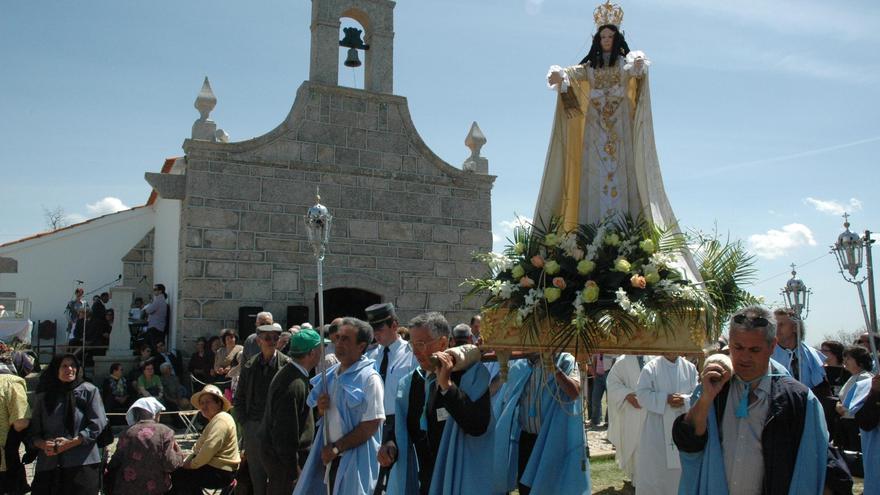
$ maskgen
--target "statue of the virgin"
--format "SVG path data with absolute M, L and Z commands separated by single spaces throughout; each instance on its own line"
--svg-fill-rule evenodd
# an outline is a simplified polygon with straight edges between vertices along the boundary
M 590 50 L 578 65 L 567 67 L 552 66 L 548 75 L 548 85 L 559 93 L 553 128 L 534 219 L 536 226 L 549 225 L 552 218 L 558 218 L 564 230 L 571 231 L 583 224 L 595 224 L 615 215 L 628 214 L 635 218 L 640 216 L 660 228 L 677 230 L 678 226 L 664 189 L 654 140 L 648 74 L 649 61 L 641 51 L 630 51 L 620 27 L 624 13 L 619 6 L 606 1 L 593 12 L 597 28 Z M 685 252 L 678 264 L 685 277 L 693 282 L 700 282 L 699 274 L 690 252 Z

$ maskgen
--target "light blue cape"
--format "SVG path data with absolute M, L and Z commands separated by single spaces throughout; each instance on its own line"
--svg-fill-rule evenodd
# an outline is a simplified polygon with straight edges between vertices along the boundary
M 583 412 L 580 398 L 570 400 L 559 388 L 554 377 L 551 373 L 542 385 L 540 397 L 542 416 L 541 427 L 530 458 L 520 481 L 537 494 L 590 494 L 591 483 L 582 416 Z M 507 493 L 517 488 L 520 423 L 520 400 L 534 368 L 525 358 L 511 362 L 507 381 L 497 394 L 493 406 L 497 420 L 495 435 L 493 479 L 492 487 L 493 493 Z M 569 374 L 575 365 L 574 357 L 567 353 L 558 356 L 557 365 L 563 373 Z
M 869 431 L 860 429 L 864 471 L 864 495 L 880 495 L 880 425 Z M 870 392 L 871 384 L 871 380 L 867 379 L 856 383 L 854 392 L 848 408 L 854 414 L 863 407 Z
M 492 469 L 491 449 L 493 440 L 494 420 L 491 421 L 485 434 L 478 436 L 471 436 L 462 431 L 450 415 L 445 424 L 432 477 L 430 495 L 452 495 L 485 493 L 487 475 Z M 395 435 L 398 448 L 398 457 L 390 472 L 387 495 L 418 495 L 418 462 L 415 449 L 410 440 L 407 424 L 410 391 L 414 374 L 421 371 L 417 368 L 400 380 L 396 398 Z M 479 363 L 475 363 L 463 374 L 458 386 L 473 402 L 488 392 L 489 372 Z M 422 414 L 419 410 L 413 414 Z

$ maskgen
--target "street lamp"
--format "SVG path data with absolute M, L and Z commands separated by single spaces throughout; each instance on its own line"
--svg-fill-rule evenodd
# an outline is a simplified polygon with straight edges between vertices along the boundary
M 308 238 L 317 262 L 318 300 L 318 321 L 320 338 L 319 342 L 321 359 L 321 379 L 326 392 L 326 378 L 324 329 L 323 272 L 322 274 L 323 262 L 329 241 L 331 223 L 333 218 L 328 209 L 320 203 L 320 197 L 316 190 L 316 204 L 309 208 L 304 218 Z M 329 444 L 329 423 L 324 420 L 324 445 Z
M 796 348 L 798 363 L 803 363 L 801 346 L 803 338 L 803 321 L 807 318 L 809 310 L 809 300 L 812 292 L 801 279 L 797 278 L 796 265 L 792 263 L 792 276 L 783 288 L 781 294 L 784 298 L 787 307 L 792 310 L 795 316 L 796 337 L 797 339 Z
M 874 373 L 880 373 L 880 361 L 878 357 L 875 341 L 877 334 L 877 322 L 874 292 L 873 272 L 871 248 L 874 241 L 871 237 L 871 232 L 867 230 L 862 238 L 849 230 L 850 224 L 848 220 L 849 214 L 843 214 L 845 231 L 838 236 L 838 240 L 832 247 L 832 252 L 836 257 L 841 274 L 847 282 L 854 284 L 857 288 L 867 332 L 869 336 L 868 340 L 874 363 Z M 867 279 L 868 285 L 870 312 L 867 305 L 862 285 Z M 864 262 L 866 270 L 863 275 L 858 275 Z

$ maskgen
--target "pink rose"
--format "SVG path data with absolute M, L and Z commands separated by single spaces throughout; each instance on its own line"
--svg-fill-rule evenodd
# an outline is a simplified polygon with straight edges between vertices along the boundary
M 137 474 L 133 467 L 126 467 L 123 471 L 123 477 L 125 481 L 129 482 L 133 481 L 137 479 Z
M 630 280 L 631 284 L 634 288 L 644 289 L 647 284 L 645 277 L 637 274 L 632 276 Z
M 525 276 L 520 279 L 519 283 L 522 287 L 526 288 L 530 288 L 534 287 L 535 283 L 533 279 L 532 279 L 527 276 Z
M 531 258 L 531 264 L 537 268 L 543 268 L 544 264 L 544 260 L 542 256 L 538 255 L 536 255 Z
M 157 487 L 156 482 L 152 479 L 147 482 L 146 487 L 148 491 L 148 492 L 152 493 L 156 491 Z
M 552 281 L 553 286 L 560 289 L 564 289 L 566 288 L 566 284 L 565 280 L 561 277 L 554 277 Z
M 147 440 L 153 437 L 155 432 L 155 429 L 151 427 L 145 427 L 138 431 L 137 435 L 138 439 L 142 441 L 142 442 Z
M 142 460 L 143 456 L 141 452 L 137 451 L 133 451 L 131 455 L 132 459 L 138 461 Z

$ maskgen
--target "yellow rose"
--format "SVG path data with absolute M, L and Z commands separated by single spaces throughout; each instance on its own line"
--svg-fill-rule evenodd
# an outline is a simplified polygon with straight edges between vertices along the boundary
M 631 265 L 624 257 L 618 257 L 614 262 L 614 270 L 619 272 L 628 273 L 631 269 Z
M 522 278 L 525 274 L 525 272 L 524 268 L 520 265 L 517 265 L 512 268 L 512 270 L 511 274 L 514 279 L 518 279 Z
M 660 281 L 660 276 L 658 272 L 656 271 L 650 271 L 645 274 L 645 279 L 648 284 L 654 284 Z
M 525 245 L 521 242 L 517 242 L 513 247 L 514 252 L 517 254 L 523 254 L 525 250 Z
M 549 247 L 555 247 L 560 241 L 560 239 L 558 235 L 554 233 L 548 233 L 547 235 L 546 233 L 544 240 L 544 244 Z
M 620 239 L 619 235 L 615 233 L 612 233 L 605 236 L 604 241 L 605 244 L 611 246 L 618 246 L 620 243 Z
M 581 260 L 577 265 L 577 272 L 581 275 L 587 275 L 592 272 L 595 268 L 595 262 L 588 260 Z
M 560 271 L 560 266 L 557 261 L 552 260 L 548 260 L 544 265 L 544 271 L 549 275 L 554 275 Z
M 653 254 L 655 251 L 655 246 L 653 240 L 649 239 L 645 239 L 639 243 L 640 249 L 647 254 Z
M 548 303 L 551 303 L 555 301 L 560 297 L 562 292 L 561 289 L 554 287 L 549 287 L 544 290 L 544 296 Z
M 582 293 L 582 299 L 587 303 L 592 303 L 598 300 L 600 289 L 598 285 L 593 281 L 591 280 L 586 282 L 585 287 Z

